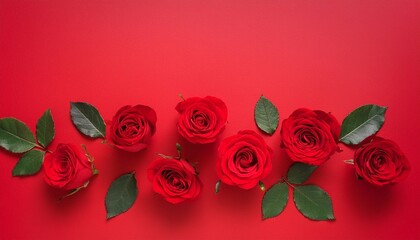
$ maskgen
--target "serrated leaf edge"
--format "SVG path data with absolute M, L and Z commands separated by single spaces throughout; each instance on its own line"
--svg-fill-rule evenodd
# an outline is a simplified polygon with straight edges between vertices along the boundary
M 262 200 L 261 206 L 262 220 L 264 220 L 276 217 L 280 215 L 285 209 L 289 200 L 289 188 L 286 182 L 279 182 L 275 184 L 274 184 L 268 189 L 267 190 L 264 194 L 263 199 L 264 201 L 264 198 L 275 185 L 278 185 L 285 184 L 287 188 L 287 196 L 286 201 L 283 208 L 281 210 L 278 214 L 271 216 L 265 216 L 263 206 L 263 202 Z
M 305 163 L 296 162 L 292 164 L 289 168 L 286 175 L 287 177 L 287 181 L 292 184 L 302 184 L 306 182 L 312 175 L 314 171 L 318 168 L 318 166 L 305 164 Z M 313 169 L 309 175 L 304 181 L 300 182 L 296 182 L 292 181 L 289 177 L 289 173 L 293 166 L 299 164 L 304 164 L 309 166 L 313 168 Z
M 331 212 L 332 216 L 327 215 L 327 219 L 321 219 L 311 218 L 305 215 L 301 210 L 296 203 L 294 193 L 295 195 L 295 190 L 296 192 L 299 186 L 297 186 L 293 191 L 293 201 L 295 205 L 295 206 L 302 215 L 307 218 L 311 220 L 320 221 L 331 220 L 335 220 L 334 212 L 333 211 Z M 309 200 L 317 206 L 319 206 L 319 205 L 307 196 L 301 191 L 298 192 L 307 199 Z M 314 186 L 315 186 L 319 188 L 324 192 L 325 192 L 332 202 L 332 200 L 328 193 L 323 189 L 320 187 L 316 185 L 311 185 Z M 306 186 L 311 186 L 309 185 L 301 185 L 301 187 Z
M 17 135 L 13 134 L 8 131 L 4 130 L 5 129 L 0 128 L 0 131 L 2 131 L 23 141 L 24 142 L 28 143 L 33 146 L 25 151 L 21 152 L 12 151 L 7 149 L 3 147 L 1 147 L 7 151 L 14 153 L 22 153 L 27 152 L 31 150 L 35 147 L 39 146 L 40 147 L 36 142 L 35 136 L 34 135 L 30 128 L 29 128 L 27 124 L 20 120 L 16 118 L 11 117 L 7 117 L 5 118 L 1 118 L 0 120 L 8 119 L 12 119 L 23 124 L 31 134 L 32 136 L 33 142 L 32 142 Z
M 378 116 L 382 116 L 385 117 L 383 115 L 375 114 L 375 115 L 371 117 L 362 123 L 357 127 L 345 135 L 339 138 L 340 143 L 344 138 L 346 138 L 347 137 L 354 132 L 376 117 Z M 377 106 L 384 110 L 384 115 L 389 107 L 384 107 L 377 105 L 372 104 L 373 106 Z M 365 107 L 363 106 L 360 107 L 352 111 L 346 118 L 352 114 L 353 112 L 362 107 Z M 378 130 L 380 129 L 382 125 L 381 125 Z M 367 105 L 366 105 L 364 106 L 369 106 Z
M 254 111 L 254 118 L 257 125 L 259 129 L 268 134 L 273 135 L 274 133 L 277 129 L 279 124 L 277 123 L 275 127 L 273 129 L 272 125 L 273 125 L 271 122 L 269 116 L 268 118 L 267 106 L 265 101 L 261 101 L 264 100 L 265 100 L 275 108 L 277 113 L 275 117 L 279 119 L 279 115 L 277 107 L 267 98 L 263 95 L 261 95 L 255 106 Z M 260 125 L 260 124 L 257 120 L 257 116 L 256 111 L 257 107 L 260 102 L 262 103 L 265 114 L 266 117 L 267 115 L 267 120 L 269 127 L 268 131 L 264 130 Z
M 38 150 L 32 149 L 24 153 L 18 161 L 14 167 L 13 166 L 12 173 L 12 177 L 19 177 L 32 176 L 37 174 L 41 170 L 43 162 L 44 162 L 45 156 L 45 151 Z M 14 174 L 14 172 L 17 166 L 21 160 L 27 153 L 31 152 L 34 151 L 41 152 L 42 154 L 41 163 L 40 167 L 36 172 L 28 174 Z
M 105 134 L 100 131 L 87 117 L 84 113 L 80 111 L 80 109 L 75 105 L 78 103 L 86 104 L 96 109 L 97 110 L 94 106 L 88 103 L 84 102 L 71 102 L 71 106 L 73 107 L 74 106 L 76 110 L 82 114 L 89 122 L 93 127 L 100 135 L 101 138 L 105 138 Z M 73 124 L 75 125 L 77 129 L 85 135 L 90 137 L 92 136 L 87 135 L 81 131 L 78 127 L 74 122 L 73 120 L 73 116 L 71 116 Z M 105 121 L 104 121 L 102 116 L 100 114 L 98 110 L 99 117 L 100 116 L 103 123 L 106 127 Z
M 51 143 L 55 136 L 55 124 L 53 118 L 52 119 L 51 109 L 47 109 L 38 120 L 36 126 L 36 137 L 38 142 L 41 146 L 45 148 Z M 52 127 L 53 133 L 53 134 L 52 138 L 50 142 L 45 144 L 45 145 L 39 141 L 38 130 L 38 124 L 40 124 L 40 120 L 43 118 L 45 113 L 46 113 L 49 112 L 49 117 L 50 115 L 53 123 Z M 45 136 L 45 131 L 43 135 L 45 140 L 46 137 Z M 45 124 L 45 128 L 47 128 L 46 126 Z
M 122 177 L 129 174 L 131 179 L 132 177 L 136 183 L 136 197 L 137 199 L 138 192 L 137 181 L 135 177 L 135 173 L 134 171 L 132 172 L 123 174 L 118 177 L 111 182 L 111 184 L 108 189 L 106 195 L 107 198 L 108 194 L 108 193 L 110 189 L 110 188 L 115 181 Z M 119 213 L 114 215 L 115 214 L 110 214 L 108 210 L 108 206 L 106 204 L 106 198 L 105 199 L 106 215 L 106 220 L 108 220 L 122 214 L 126 212 L 133 206 L 134 202 L 133 203 L 129 208 Z M 127 186 L 130 181 L 130 179 L 129 179 L 126 183 Z

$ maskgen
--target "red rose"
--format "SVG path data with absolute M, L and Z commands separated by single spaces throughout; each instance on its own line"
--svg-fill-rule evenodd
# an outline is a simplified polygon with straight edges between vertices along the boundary
M 177 104 L 176 109 L 180 115 L 177 125 L 179 134 L 190 142 L 195 143 L 204 144 L 214 142 L 216 139 L 224 129 L 227 121 L 227 108 L 225 104 L 222 100 L 211 96 L 204 97 L 206 98 L 193 97 L 185 100 Z
M 358 175 L 370 183 L 378 186 L 382 186 L 387 184 L 400 182 L 402 180 L 407 177 L 411 167 L 408 161 L 396 143 L 390 140 L 377 137 L 375 137 L 371 142 L 363 145 L 355 151 L 354 160 L 355 169 Z
M 147 147 L 147 146 L 155 132 L 157 119 L 156 112 L 150 107 L 142 105 L 137 105 L 133 107 L 129 106 L 125 106 L 118 110 L 118 111 L 113 118 L 110 128 L 110 134 L 107 134 L 109 140 L 117 147 L 123 150 L 131 152 L 137 152 Z
M 265 142 L 263 138 L 255 132 L 251 130 L 246 130 L 242 131 L 239 131 L 238 134 L 225 138 L 221 143 L 218 149 L 219 156 L 216 166 L 216 170 L 219 177 L 222 182 L 231 185 L 235 185 L 244 189 L 249 189 L 257 185 L 260 180 L 268 175 L 272 168 L 271 157 L 272 159 L 272 150 Z
M 87 183 L 94 173 L 93 172 L 94 169 L 92 164 L 87 155 L 80 151 L 76 146 L 69 144 L 59 144 L 57 147 L 55 152 L 46 155 L 43 165 L 44 173 L 44 178 L 47 183 L 51 186 L 57 188 L 65 190 L 72 190 L 80 187 Z
M 147 172 L 148 180 L 152 183 L 154 191 L 164 197 L 166 201 L 174 204 L 182 202 L 186 200 L 195 198 L 199 195 L 202 185 L 202 184 L 194 168 L 187 161 L 182 159 L 166 158 L 161 157 L 150 163 Z
M 280 132 L 282 141 L 280 146 L 284 148 L 288 156 L 294 161 L 301 162 L 313 165 L 319 165 L 328 160 L 333 153 L 339 149 L 337 145 L 340 132 L 340 126 L 335 117 L 329 113 L 318 110 L 313 111 L 305 108 L 301 108 L 294 111 L 289 118 L 283 120 L 282 127 Z

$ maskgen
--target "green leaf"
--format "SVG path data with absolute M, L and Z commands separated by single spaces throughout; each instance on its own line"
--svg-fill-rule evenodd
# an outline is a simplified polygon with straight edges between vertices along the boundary
M 262 211 L 263 219 L 271 218 L 279 215 L 284 209 L 287 203 L 289 195 L 288 194 L 288 187 L 287 185 L 284 181 L 283 183 L 279 183 L 275 184 L 266 191 L 263 198 L 262 203 Z
M 256 105 L 254 111 L 254 116 L 256 123 L 259 128 L 260 129 L 268 134 L 272 135 L 274 133 L 278 126 L 279 120 L 279 114 L 277 109 L 270 100 L 269 100 L 263 96 L 261 96 Z
M 90 137 L 95 138 L 104 138 L 106 130 L 105 123 L 102 117 L 98 111 L 95 107 L 87 103 L 81 102 L 71 102 L 71 117 L 72 121 L 78 130 L 83 134 Z
M 311 175 L 313 172 L 317 167 L 317 166 L 305 164 L 303 163 L 297 162 L 292 165 L 289 169 L 287 174 L 287 178 L 290 183 L 297 184 L 301 184 L 305 182 Z
M 298 210 L 306 217 L 313 220 L 334 220 L 335 218 L 333 212 L 332 206 L 332 202 L 328 194 L 323 190 L 319 187 L 315 185 L 305 185 L 301 186 L 296 186 L 294 190 L 294 201 Z
M 368 137 L 376 133 L 382 126 L 385 120 L 385 113 L 388 107 L 383 107 L 376 105 L 366 105 L 356 109 L 347 116 L 344 120 L 342 124 L 340 138 L 339 140 L 345 144 L 354 145 L 358 144 Z
M 37 173 L 40 169 L 42 165 L 44 158 L 45 152 L 36 150 L 31 150 L 23 155 L 18 162 L 14 168 L 12 172 L 13 177 L 14 176 L 18 176 L 33 175 Z
M 129 173 L 121 176 L 112 182 L 108 190 L 105 201 L 106 208 L 107 214 L 107 219 L 109 219 L 127 211 L 133 204 L 136 199 L 138 193 L 137 184 L 134 173 Z
M 14 118 L 4 118 L 0 120 L 0 146 L 9 151 L 16 153 L 22 153 L 27 151 L 31 149 L 37 145 L 34 137 L 28 126 L 24 123 Z
M 54 122 L 51 113 L 50 109 L 44 112 L 44 113 L 38 121 L 36 127 L 36 134 L 39 144 L 45 148 L 46 147 L 51 143 L 55 135 Z

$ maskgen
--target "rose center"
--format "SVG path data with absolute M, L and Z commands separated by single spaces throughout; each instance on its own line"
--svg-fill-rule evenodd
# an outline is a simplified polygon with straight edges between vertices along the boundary
M 257 164 L 257 159 L 254 152 L 249 148 L 245 147 L 241 149 L 235 154 L 234 161 L 235 159 L 235 165 L 238 170 L 243 173 L 247 173 L 253 171 Z
M 120 127 L 119 135 L 125 137 L 136 136 L 142 133 L 145 123 L 143 119 L 137 120 L 137 121 L 133 119 L 125 119 L 125 120 L 121 126 Z
M 200 129 L 207 128 L 209 125 L 209 120 L 208 116 L 204 113 L 200 111 L 196 110 L 194 112 L 193 110 L 192 120 L 193 126 L 198 129 Z
M 304 146 L 311 147 L 316 145 L 318 141 L 317 136 L 314 135 L 314 133 L 307 129 L 299 129 L 296 133 L 298 141 L 298 142 Z
M 166 181 L 168 185 L 167 185 L 171 192 L 182 192 L 188 189 L 189 188 L 189 184 L 188 183 L 181 174 L 173 170 L 168 170 L 170 169 L 162 171 L 162 175 L 163 177 Z

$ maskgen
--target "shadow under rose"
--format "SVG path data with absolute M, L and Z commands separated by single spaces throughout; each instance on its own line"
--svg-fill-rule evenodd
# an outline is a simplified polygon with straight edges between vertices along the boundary
M 157 225 L 169 232 L 174 236 L 184 229 L 186 230 L 194 226 L 200 219 L 200 212 L 204 208 L 203 203 L 203 194 L 205 190 L 204 185 L 200 194 L 197 198 L 189 200 L 176 204 L 169 203 L 160 195 L 154 192 L 152 188 L 152 183 L 149 182 L 146 176 L 148 166 L 151 162 L 158 158 L 157 153 L 177 157 L 178 155 L 176 147 L 176 143 L 180 144 L 182 148 L 182 157 L 188 160 L 192 165 L 196 165 L 197 169 L 200 173 L 199 175 L 204 184 L 203 174 L 207 173 L 206 167 L 210 158 L 209 153 L 214 150 L 215 143 L 202 145 L 191 144 L 180 136 L 178 134 L 175 128 L 174 133 L 170 139 L 166 139 L 167 141 L 164 146 L 159 146 L 158 152 L 153 152 L 145 164 L 145 165 L 138 169 L 142 169 L 143 178 L 141 193 L 142 196 L 138 204 L 144 206 L 139 209 L 144 214 L 154 216 Z
M 358 209 L 352 214 L 362 215 L 363 218 L 370 218 L 375 219 L 382 218 L 394 211 L 396 209 L 392 206 L 398 206 L 398 194 L 396 190 L 397 185 L 384 186 L 382 187 L 374 186 L 365 181 L 361 179 L 357 179 L 357 177 L 353 168 L 348 168 L 343 175 L 345 179 L 343 187 L 344 188 L 343 192 L 347 194 L 346 197 L 348 204 L 351 204 L 353 209 Z
M 54 215 L 58 216 L 63 217 L 70 214 L 74 214 L 75 209 L 76 209 L 87 201 L 88 194 L 89 188 L 93 188 L 93 186 L 88 186 L 93 184 L 95 180 L 96 176 L 91 179 L 87 188 L 82 189 L 73 195 L 64 197 L 72 191 L 65 191 L 58 189 L 52 187 L 45 183 L 43 188 L 44 192 L 45 200 L 48 201 L 48 210 L 53 213 L 49 215 Z
M 245 218 L 249 217 L 249 210 L 245 211 L 244 209 L 254 208 L 256 212 L 260 213 L 260 203 L 264 194 L 259 188 L 258 186 L 248 190 L 245 190 L 238 187 L 232 186 L 227 185 L 222 183 L 220 187 L 220 191 L 214 198 L 215 203 L 221 210 L 221 212 L 225 212 L 233 214 L 236 216 L 242 216 Z
M 207 144 L 193 144 L 188 142 L 180 136 L 177 141 L 182 145 L 183 151 L 183 155 L 190 163 L 197 164 L 197 170 L 200 172 L 206 171 L 210 169 L 214 169 L 216 164 L 217 156 L 217 150 L 220 142 L 220 138 L 215 142 Z
M 148 209 L 144 209 L 140 210 L 149 212 L 148 214 L 154 215 L 158 220 L 157 224 L 161 225 L 165 231 L 170 231 L 172 230 L 176 232 L 180 229 L 194 226 L 197 217 L 202 206 L 199 200 L 201 198 L 200 196 L 196 199 L 192 200 L 188 200 L 184 202 L 176 204 L 169 203 L 158 194 L 152 192 L 144 193 L 144 198 L 148 195 L 147 203 L 144 203 L 144 207 Z
M 148 163 L 155 157 L 153 152 L 147 150 L 147 149 L 137 152 L 128 152 L 115 148 L 117 147 L 109 146 L 108 155 L 104 156 L 106 163 L 107 161 L 110 165 L 113 173 L 123 173 L 129 171 L 140 169 L 145 169 Z

